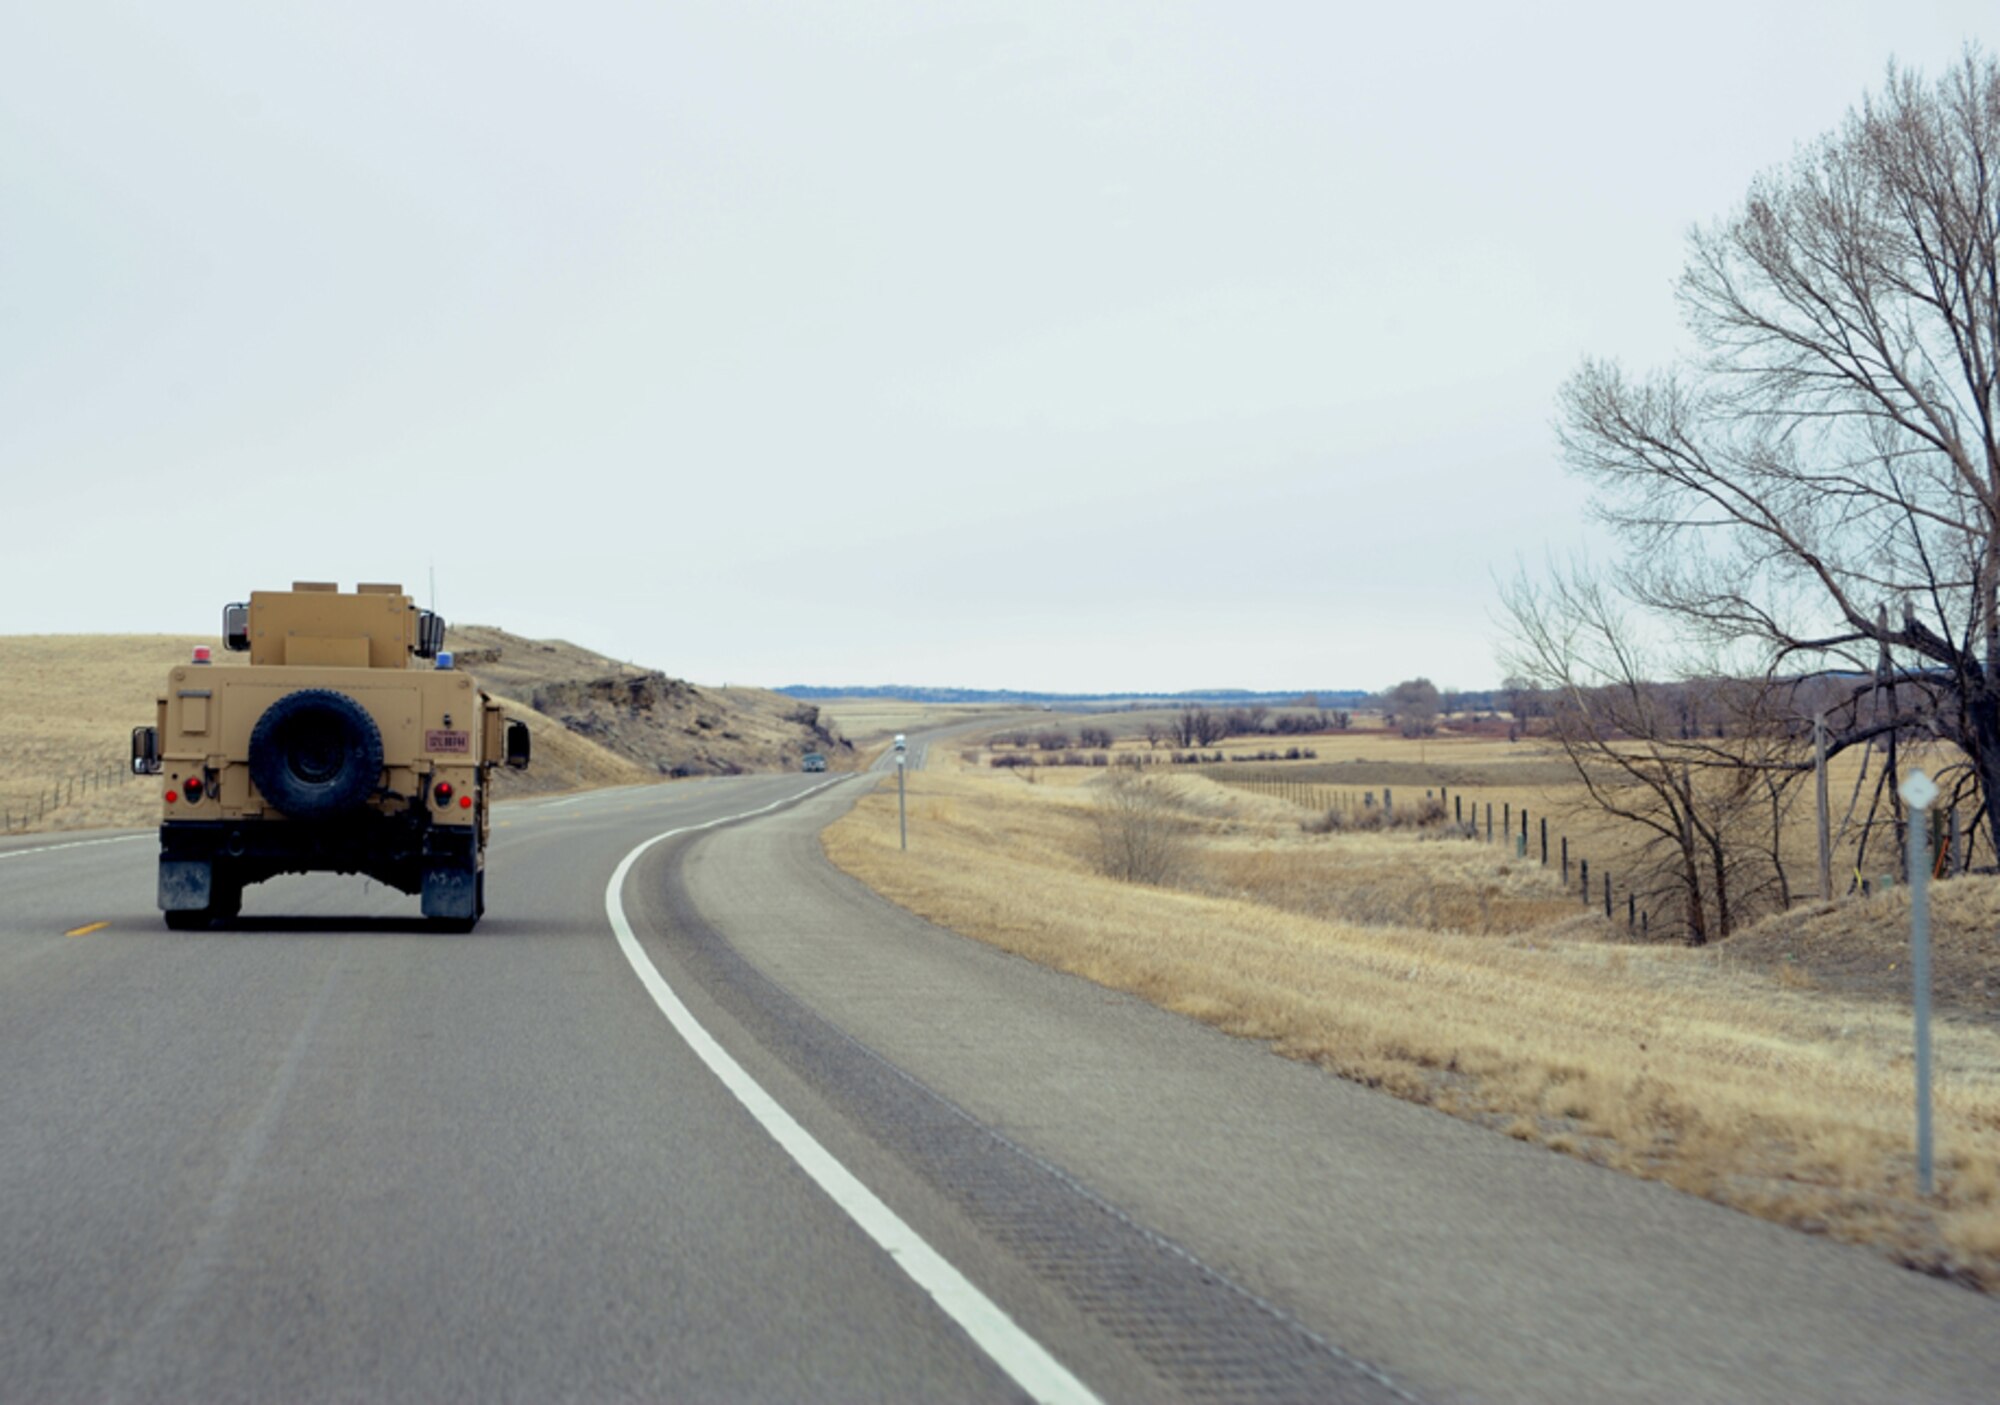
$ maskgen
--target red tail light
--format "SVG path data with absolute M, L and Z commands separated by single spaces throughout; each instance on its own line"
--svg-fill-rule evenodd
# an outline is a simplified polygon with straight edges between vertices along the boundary
M 454 794 L 454 788 L 449 782 L 441 781 L 434 786 L 434 795 L 435 803 L 440 807 L 445 807 L 449 805 Z
M 196 803 L 201 799 L 205 789 L 204 783 L 201 778 L 191 776 L 184 781 L 182 789 L 186 799 L 190 803 Z
M 178 793 L 174 790 L 170 789 L 165 792 L 165 802 L 171 805 L 177 803 L 179 798 Z
M 459 802 L 460 808 L 470 808 L 473 798 L 469 795 L 460 796 Z

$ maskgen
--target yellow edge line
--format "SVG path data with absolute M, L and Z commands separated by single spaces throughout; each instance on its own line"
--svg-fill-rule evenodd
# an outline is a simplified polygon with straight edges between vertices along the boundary
M 79 936 L 89 934 L 106 928 L 111 924 L 107 921 L 100 921 L 72 929 L 64 933 L 65 936 Z

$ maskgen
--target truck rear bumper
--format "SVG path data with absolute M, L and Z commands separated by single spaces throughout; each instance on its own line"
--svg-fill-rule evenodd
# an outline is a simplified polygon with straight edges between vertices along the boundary
M 225 869 L 234 887 L 287 873 L 327 872 L 363 874 L 407 894 L 427 893 L 437 874 L 463 874 L 469 886 L 481 867 L 477 831 L 472 827 L 445 827 L 389 820 L 332 824 L 180 821 L 161 825 L 160 907 L 164 910 L 199 910 L 208 906 L 216 886 L 216 869 Z

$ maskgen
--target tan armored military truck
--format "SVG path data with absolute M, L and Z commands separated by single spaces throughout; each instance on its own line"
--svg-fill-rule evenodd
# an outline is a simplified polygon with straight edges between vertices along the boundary
M 158 900 L 169 928 L 198 928 L 239 913 L 244 886 L 281 874 L 321 871 L 366 875 L 406 893 L 420 894 L 423 915 L 440 928 L 468 932 L 482 914 L 491 768 L 527 766 L 531 744 L 525 724 L 511 720 L 442 651 L 443 619 L 416 606 L 397 584 L 361 584 L 349 595 L 333 584 L 300 582 L 283 592 L 258 592 L 224 609 L 223 646 L 249 654 L 249 668 L 215 667 L 205 646 L 172 672 L 154 724 L 133 729 L 132 770 L 164 777 Z

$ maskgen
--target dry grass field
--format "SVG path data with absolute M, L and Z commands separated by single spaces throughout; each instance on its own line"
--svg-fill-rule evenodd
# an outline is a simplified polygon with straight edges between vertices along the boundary
M 856 765 L 857 753 L 844 739 L 802 719 L 801 704 L 762 688 L 704 688 L 632 666 L 562 640 L 529 640 L 490 626 L 452 626 L 445 641 L 463 669 L 532 729 L 535 759 L 527 772 L 496 771 L 493 782 L 497 797 L 658 782 L 665 776 L 792 769 L 808 750 L 822 750 L 835 770 Z M 128 773 L 131 728 L 149 723 L 170 667 L 187 661 L 198 643 L 214 647 L 214 668 L 246 667 L 245 656 L 222 651 L 215 636 L 0 636 L 0 821 L 10 831 L 152 825 L 160 818 L 159 788 Z
M 0 803 L 13 830 L 63 830 L 156 824 L 160 815 L 159 791 L 150 779 L 129 776 L 129 738 L 132 727 L 152 722 L 155 701 L 172 666 L 188 661 L 196 644 L 217 644 L 212 636 L 87 636 L 0 636 Z M 499 773 L 500 794 L 521 794 L 658 780 L 658 772 L 614 755 L 511 699 L 509 710 L 527 720 L 535 736 L 535 761 L 528 773 Z M 65 799 L 35 820 L 38 792 L 44 797 L 61 781 Z M 245 657 L 215 649 L 215 668 L 245 667 Z
M 128 775 L 130 729 L 153 721 L 155 700 L 172 666 L 188 661 L 195 643 L 216 644 L 210 636 L 0 636 L 0 804 L 17 833 L 23 826 L 23 815 L 47 807 L 38 828 L 79 828 L 155 823 L 161 804 L 152 782 Z M 217 649 L 218 667 L 242 666 L 243 658 Z M 47 795 L 60 782 L 66 795 L 60 806 L 48 806 Z
M 1595 806 L 1558 748 L 1547 742 L 1449 734 L 1409 740 L 1369 726 L 1323 738 L 1237 738 L 1210 749 L 1231 757 L 1300 743 L 1319 753 L 1312 762 L 1228 762 L 1202 770 L 1214 780 L 1312 806 L 1380 804 L 1386 790 L 1402 805 L 1434 795 L 1487 832 L 1489 816 L 1496 841 L 1512 848 L 1524 810 L 1529 815 L 1528 856 L 1539 861 L 1542 822 L 1548 825 L 1551 865 L 1558 868 L 1564 838 L 1572 859 L 1592 866 L 1592 906 L 1602 912 L 1602 878 L 1613 877 L 1615 915 L 1623 921 L 1635 877 L 1641 890 L 1638 907 L 1676 924 L 1678 898 L 1646 882 L 1650 833 Z M 1903 857 L 1884 803 L 1863 845 L 1869 802 L 1884 767 L 1881 755 L 1854 750 L 1834 758 L 1828 767 L 1834 891 L 1840 897 L 1864 880 L 1873 888 L 1902 882 Z M 1794 901 L 1817 896 L 1817 835 L 1810 778 L 1791 791 L 1783 816 L 1782 851 Z M 1955 758 L 1942 748 L 1904 747 L 1904 771 L 1915 764 L 1935 771 Z M 1990 866 L 1995 857 L 1982 839 L 1975 861 Z
M 1908 1004 L 1814 976 L 1814 958 L 1891 967 L 1907 942 L 1907 908 L 1899 894 L 1796 910 L 1706 950 L 1637 942 L 1580 905 L 1541 868 L 1497 846 L 1409 831 L 1308 834 L 1298 805 L 1185 773 L 1153 776 L 1162 819 L 1181 844 L 1167 884 L 1111 881 L 1095 865 L 1111 771 L 1043 768 L 1031 778 L 956 761 L 934 749 L 930 768 L 909 777 L 910 852 L 898 853 L 894 787 L 875 792 L 822 837 L 832 860 L 906 908 L 947 926 L 1399 1094 L 1533 1141 L 1807 1230 L 1875 1245 L 1904 1263 L 1989 1288 L 2000 1286 L 2000 1025 L 1976 993 L 2000 987 L 1992 918 L 2000 914 L 2000 879 L 1958 878 L 1936 888 L 1940 953 L 1960 952 L 1961 999 L 1937 1025 L 1939 1195 L 1926 1202 L 1914 1192 Z M 1312 740 L 1323 761 L 1401 761 L 1401 741 L 1378 736 Z M 1431 742 L 1424 758 L 1476 764 L 1479 744 Z

